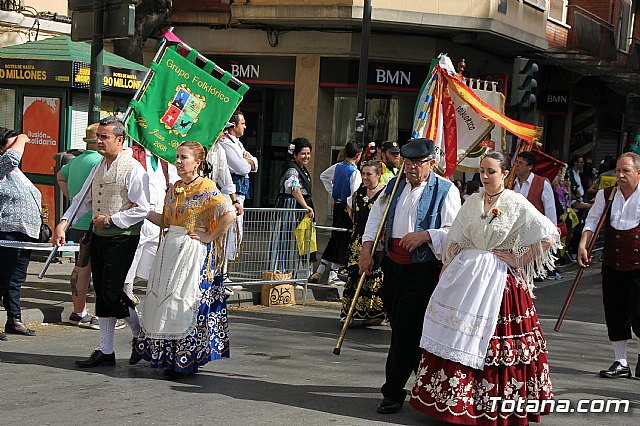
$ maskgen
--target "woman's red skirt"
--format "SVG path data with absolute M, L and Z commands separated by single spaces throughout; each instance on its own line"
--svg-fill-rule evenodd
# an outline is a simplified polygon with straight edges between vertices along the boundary
M 541 414 L 547 414 L 550 403 L 544 404 L 544 400 L 553 400 L 553 395 L 548 364 L 546 342 L 529 291 L 516 282 L 513 276 L 509 273 L 494 335 L 491 339 L 486 355 L 484 370 L 477 370 L 459 363 L 443 359 L 424 350 L 411 395 L 411 406 L 427 414 L 450 423 L 473 425 L 527 425 L 530 421 L 539 422 Z

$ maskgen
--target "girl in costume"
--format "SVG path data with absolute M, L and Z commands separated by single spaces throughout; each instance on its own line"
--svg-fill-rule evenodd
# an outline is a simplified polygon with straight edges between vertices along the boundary
M 421 343 L 423 354 L 411 394 L 411 405 L 427 414 L 447 422 L 474 425 L 524 425 L 531 421 L 538 421 L 545 408 L 543 401 L 553 399 L 545 339 L 532 301 L 533 277 L 546 275 L 545 268 L 554 269 L 552 251 L 560 247 L 558 229 L 522 196 L 504 188 L 504 180 L 509 172 L 509 163 L 501 152 L 491 152 L 483 158 L 480 165 L 480 174 L 485 190 L 471 196 L 463 205 L 448 234 L 439 283 L 431 298 L 425 315 Z M 502 402 L 506 400 L 516 401 L 525 399 L 524 410 L 500 410 Z
M 311 176 L 306 167 L 311 158 L 312 145 L 307 138 L 296 138 L 290 143 L 288 151 L 291 157 L 280 178 L 279 193 L 276 203 L 276 208 L 285 209 L 306 209 L 310 218 L 314 220 L 314 212 L 312 196 L 312 181 Z M 290 252 L 298 252 L 294 232 L 296 219 L 298 215 L 294 212 L 284 211 L 280 221 L 276 221 L 275 238 L 274 246 L 271 251 L 275 255 L 272 264 L 272 270 L 289 271 L 296 271 L 297 256 L 291 256 Z M 309 260 L 314 263 L 316 253 L 312 252 Z
M 363 183 L 353 196 L 350 205 L 350 211 L 354 226 L 347 252 L 347 260 L 348 278 L 344 287 L 340 317 L 342 323 L 346 318 L 349 310 L 360 278 L 359 269 L 359 261 L 362 248 L 362 237 L 371 208 L 385 186 L 380 181 L 382 171 L 381 162 L 373 160 L 365 162 L 362 167 L 362 175 Z M 371 274 L 367 276 L 358 298 L 353 316 L 354 324 L 369 325 L 380 325 L 386 318 L 380 293 L 382 282 L 382 271 L 379 266 Z
M 135 363 L 141 359 L 150 360 L 152 368 L 164 368 L 164 374 L 173 379 L 196 373 L 199 367 L 213 360 L 229 356 L 229 343 L 226 300 L 220 270 L 224 260 L 224 237 L 235 216 L 235 210 L 218 191 L 213 181 L 201 176 L 205 158 L 205 149 L 197 142 L 183 142 L 176 151 L 176 168 L 180 179 L 167 192 L 163 213 L 150 212 L 148 219 L 167 231 L 160 243 L 148 283 L 146 296 L 138 307 L 142 330 L 138 339 L 134 339 L 134 351 L 130 363 Z

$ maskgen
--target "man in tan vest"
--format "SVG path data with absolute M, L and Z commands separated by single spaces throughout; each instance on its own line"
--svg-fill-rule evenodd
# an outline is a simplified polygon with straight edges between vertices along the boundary
M 514 165 L 514 172 L 516 176 L 513 190 L 521 194 L 531 202 L 534 206 L 539 211 L 557 225 L 557 220 L 555 202 L 552 188 L 550 183 L 547 179 L 532 172 L 536 163 L 536 157 L 534 153 L 530 151 L 526 151 L 519 154 L 516 159 Z
M 106 117 L 101 120 L 97 132 L 97 151 L 104 157 L 94 168 L 97 172 L 92 182 L 88 179 L 78 194 L 84 193 L 90 185 L 89 191 L 80 205 L 80 196 L 74 197 L 73 202 L 55 229 L 52 241 L 59 246 L 65 243 L 65 227 L 71 210 L 78 206 L 76 218 L 91 210 L 92 214 L 93 233 L 90 247 L 91 267 L 96 298 L 95 310 L 100 324 L 100 345 L 87 360 L 76 361 L 76 365 L 83 368 L 115 365 L 115 355 L 113 348 L 116 319 L 125 319 L 129 325 L 135 339 L 139 333 L 140 327 L 133 302 L 124 291 L 124 281 L 133 259 L 140 236 L 140 230 L 150 208 L 148 176 L 141 164 L 129 155 L 123 154 L 125 128 L 122 122 L 114 117 Z M 135 363 L 140 359 L 133 355 L 128 362 Z

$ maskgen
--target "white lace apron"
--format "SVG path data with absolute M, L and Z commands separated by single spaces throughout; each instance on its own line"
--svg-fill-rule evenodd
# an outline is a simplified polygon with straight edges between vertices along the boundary
M 423 330 L 420 346 L 429 352 L 442 358 L 450 360 L 478 369 L 483 369 L 485 355 L 496 325 L 507 276 L 507 265 L 493 254 L 485 250 L 473 249 L 465 249 L 457 255 L 442 275 L 438 284 L 432 295 L 424 317 Z
M 146 296 L 138 307 L 141 326 L 147 338 L 158 339 L 181 339 L 187 336 L 196 325 L 200 298 L 200 272 L 206 256 L 206 246 L 202 243 L 189 237 L 186 228 L 172 225 L 158 248 L 156 258 L 149 278 Z

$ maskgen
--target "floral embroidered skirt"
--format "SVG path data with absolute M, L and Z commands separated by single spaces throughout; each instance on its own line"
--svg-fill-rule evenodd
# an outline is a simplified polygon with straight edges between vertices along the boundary
M 453 361 L 445 360 L 424 350 L 411 395 L 411 406 L 431 416 L 450 423 L 473 425 L 527 425 L 530 421 L 539 422 L 541 413 L 536 411 L 539 406 L 544 415 L 549 405 L 542 402 L 553 399 L 547 356 L 546 342 L 529 291 L 524 289 L 509 273 L 494 335 L 491 339 L 486 355 L 484 370 L 477 370 Z
M 173 370 L 177 372 L 191 372 L 213 360 L 228 358 L 230 354 L 226 299 L 224 294 L 223 279 L 221 275 L 217 275 L 212 282 L 207 279 L 203 268 L 201 272 L 200 289 L 202 293 L 199 304 L 197 322 L 196 326 L 189 335 L 179 340 L 159 339 L 146 339 L 142 331 L 135 348 L 138 355 L 151 363 L 150 368 L 163 368 Z
M 358 320 L 384 320 L 385 316 L 382 299 L 380 294 L 382 283 L 382 269 L 378 266 L 365 280 L 357 301 L 355 310 L 353 315 L 353 319 Z M 346 318 L 349 310 L 351 306 L 360 277 L 358 264 L 362 248 L 362 244 L 361 240 L 362 236 L 354 233 L 349 244 L 347 252 L 348 259 L 347 263 L 347 267 L 349 275 L 344 288 L 342 300 L 341 318 Z

